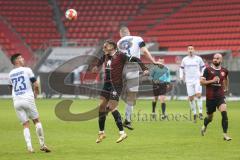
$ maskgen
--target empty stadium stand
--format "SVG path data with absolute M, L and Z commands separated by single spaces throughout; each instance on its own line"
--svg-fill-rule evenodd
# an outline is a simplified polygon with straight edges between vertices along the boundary
M 36 0 L 14 0 L 8 1 L 4 0 L 0 0 L 0 7 L 1 5 L 0 15 L 6 19 L 9 23 L 26 43 L 33 51 L 37 50 L 42 44 L 46 42 L 50 39 L 59 39 L 60 35 L 57 30 L 56 25 L 54 22 L 53 17 L 53 12 L 48 0 L 40 0 L 42 1 Z
M 25 57 L 27 61 L 30 61 L 32 59 L 32 55 L 28 47 L 26 46 L 25 46 L 23 42 L 19 36 L 9 28 L 9 27 L 3 20 L 1 21 L 0 22 L 0 49 L 5 52 L 6 52 L 7 55 L 10 56 L 15 53 L 18 52 L 22 53 L 24 57 Z
M 165 47 L 172 51 L 181 50 L 186 50 L 186 46 L 189 44 L 196 46 L 198 50 L 232 50 L 234 56 L 239 56 L 240 44 L 239 38 L 240 38 L 240 0 L 217 1 L 219 0 L 193 0 L 185 7 L 178 12 L 172 15 L 165 21 L 155 26 L 150 30 L 146 32 L 145 36 L 156 37 L 158 42 L 159 42 L 160 46 Z
M 142 35 L 152 27 L 157 24 L 162 20 L 166 18 L 170 15 L 174 13 L 180 8 L 188 1 L 184 0 L 155 0 L 150 3 L 147 4 L 141 14 L 138 15 L 133 18 L 133 20 L 128 23 L 128 26 L 131 30 L 132 34 L 138 35 Z
M 118 32 L 119 26 L 122 22 L 128 21 L 132 16 L 138 15 L 141 5 L 145 5 L 150 0 L 138 0 L 132 1 L 124 0 L 118 1 L 120 0 L 90 0 L 92 1 L 86 0 L 76 1 L 58 0 L 58 3 L 63 14 L 62 19 L 64 22 L 67 32 L 67 38 L 72 39 L 86 38 L 101 39 L 106 39 L 111 37 L 114 33 Z M 70 8 L 73 8 L 77 10 L 78 14 L 78 17 L 76 21 L 69 21 L 64 18 L 65 11 Z

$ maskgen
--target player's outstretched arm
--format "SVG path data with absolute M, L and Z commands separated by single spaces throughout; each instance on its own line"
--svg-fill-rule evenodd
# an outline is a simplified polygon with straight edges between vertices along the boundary
M 141 50 L 144 54 L 151 62 L 151 63 L 156 64 L 158 64 L 158 62 L 156 62 L 150 53 L 148 49 L 144 46 L 144 47 L 141 48 Z
M 136 57 L 130 57 L 129 61 L 131 62 L 135 62 L 138 63 L 138 64 L 144 72 L 148 72 L 148 69 L 140 59 Z
M 39 85 L 37 81 L 36 80 L 33 84 L 34 96 L 36 99 L 37 97 L 37 96 L 39 93 Z

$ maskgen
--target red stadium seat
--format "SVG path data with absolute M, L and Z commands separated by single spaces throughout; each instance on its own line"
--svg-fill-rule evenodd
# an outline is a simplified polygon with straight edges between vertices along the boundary
M 80 12 L 76 21 L 69 22 L 65 20 L 64 24 L 68 31 L 67 36 L 69 38 L 74 38 L 78 37 L 85 38 L 97 38 L 99 39 L 110 38 L 113 33 L 118 33 L 118 28 L 120 23 L 129 20 L 131 16 L 134 16 L 138 14 L 140 10 L 140 4 L 146 4 L 149 0 L 137 0 L 133 2 L 126 0 L 119 1 L 115 0 L 110 1 L 98 0 L 90 0 L 92 1 L 84 0 L 79 1 L 72 1 L 71 6 L 75 6 L 73 7 Z M 63 12 L 68 4 L 67 2 L 62 2 L 58 0 L 59 5 Z M 75 27 L 79 27 L 81 29 L 76 30 Z M 77 33 L 79 34 L 72 34 Z
M 54 35 L 59 35 L 56 25 L 53 20 L 53 14 L 52 9 L 49 4 L 47 0 L 35 1 L 37 0 L 29 0 L 19 1 L 13 0 L 15 1 L 9 1 L 5 2 L 2 4 L 0 14 L 4 16 L 6 16 L 10 23 L 15 29 L 22 37 L 23 39 L 27 39 L 27 44 L 31 44 L 28 42 L 32 39 L 34 39 L 34 41 L 39 38 L 40 39 L 35 42 L 39 45 L 42 45 L 43 40 L 47 41 L 47 40 L 51 39 L 60 38 L 60 36 L 56 36 Z M 36 49 L 36 45 L 32 49 Z
M 197 46 L 202 49 L 207 49 L 211 50 L 216 49 L 224 49 L 236 51 L 236 47 L 239 46 L 240 31 L 239 27 L 240 23 L 239 24 L 240 17 L 239 15 L 240 1 L 236 0 L 222 1 L 210 0 L 206 1 L 196 0 L 197 1 L 192 1 L 189 5 L 178 12 L 168 17 L 169 18 L 163 22 L 165 23 L 160 23 L 147 31 L 145 36 L 152 37 L 158 37 L 158 41 L 161 47 L 165 47 L 170 49 L 168 50 L 186 50 L 186 45 L 190 43 Z

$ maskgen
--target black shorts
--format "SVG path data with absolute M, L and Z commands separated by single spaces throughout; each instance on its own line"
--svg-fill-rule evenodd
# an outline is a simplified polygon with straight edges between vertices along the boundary
M 111 84 L 113 83 L 104 83 L 104 85 L 100 95 L 101 96 L 107 99 L 108 100 L 114 100 L 119 101 L 119 98 L 121 94 L 122 88 L 122 86 L 115 86 Z
M 167 83 L 158 83 L 160 84 L 153 83 L 153 92 L 154 96 L 165 95 L 167 92 Z
M 225 97 L 221 98 L 213 99 L 208 99 L 206 100 L 206 104 L 207 114 L 211 114 L 215 112 L 217 107 L 218 109 L 220 105 L 225 104 L 226 104 L 225 99 Z

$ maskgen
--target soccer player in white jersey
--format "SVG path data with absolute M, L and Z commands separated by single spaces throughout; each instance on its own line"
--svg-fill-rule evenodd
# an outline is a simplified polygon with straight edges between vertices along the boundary
M 22 55 L 17 53 L 18 54 L 14 54 L 11 58 L 11 61 L 14 66 L 14 67 L 9 74 L 9 79 L 10 87 L 12 90 L 12 94 L 14 107 L 18 118 L 23 126 L 23 133 L 27 146 L 27 150 L 31 153 L 35 152 L 32 146 L 31 139 L 29 119 L 32 119 L 33 123 L 35 124 L 37 137 L 38 137 L 40 145 L 40 150 L 46 152 L 50 152 L 50 151 L 45 144 L 44 139 L 44 134 L 43 130 L 42 125 L 39 119 L 39 115 L 35 104 L 35 99 L 33 98 L 36 98 L 39 91 L 38 83 L 37 82 L 31 69 L 25 66 L 24 57 L 23 59 Z M 33 85 L 34 90 L 33 92 L 32 86 Z
M 181 63 L 180 70 L 180 79 L 185 81 L 189 100 L 190 107 L 194 115 L 194 123 L 196 123 L 197 119 L 197 111 L 196 106 L 197 104 L 198 109 L 199 113 L 199 119 L 203 120 L 202 109 L 202 100 L 201 96 L 202 92 L 202 87 L 200 83 L 200 79 L 203 69 L 205 66 L 205 65 L 201 57 L 195 55 L 195 51 L 194 46 L 190 45 L 188 47 L 188 56 L 184 57 Z M 195 99 L 197 103 L 198 104 L 195 103 Z
M 126 92 L 128 93 L 125 93 L 126 99 L 126 107 L 125 116 L 126 118 L 123 125 L 127 128 L 131 130 L 133 130 L 133 128 L 131 124 L 131 116 L 136 99 L 136 95 L 138 91 L 139 85 L 139 71 L 138 67 L 134 64 L 132 63 L 125 66 L 125 77 L 127 81 Z M 144 40 L 140 37 L 138 36 L 131 36 L 128 28 L 124 26 L 120 28 L 120 35 L 121 39 L 117 42 L 118 49 L 122 52 L 135 57 L 140 58 L 140 53 L 143 52 L 146 57 L 153 63 L 157 64 L 157 63 L 151 55 L 148 49 L 146 48 Z

